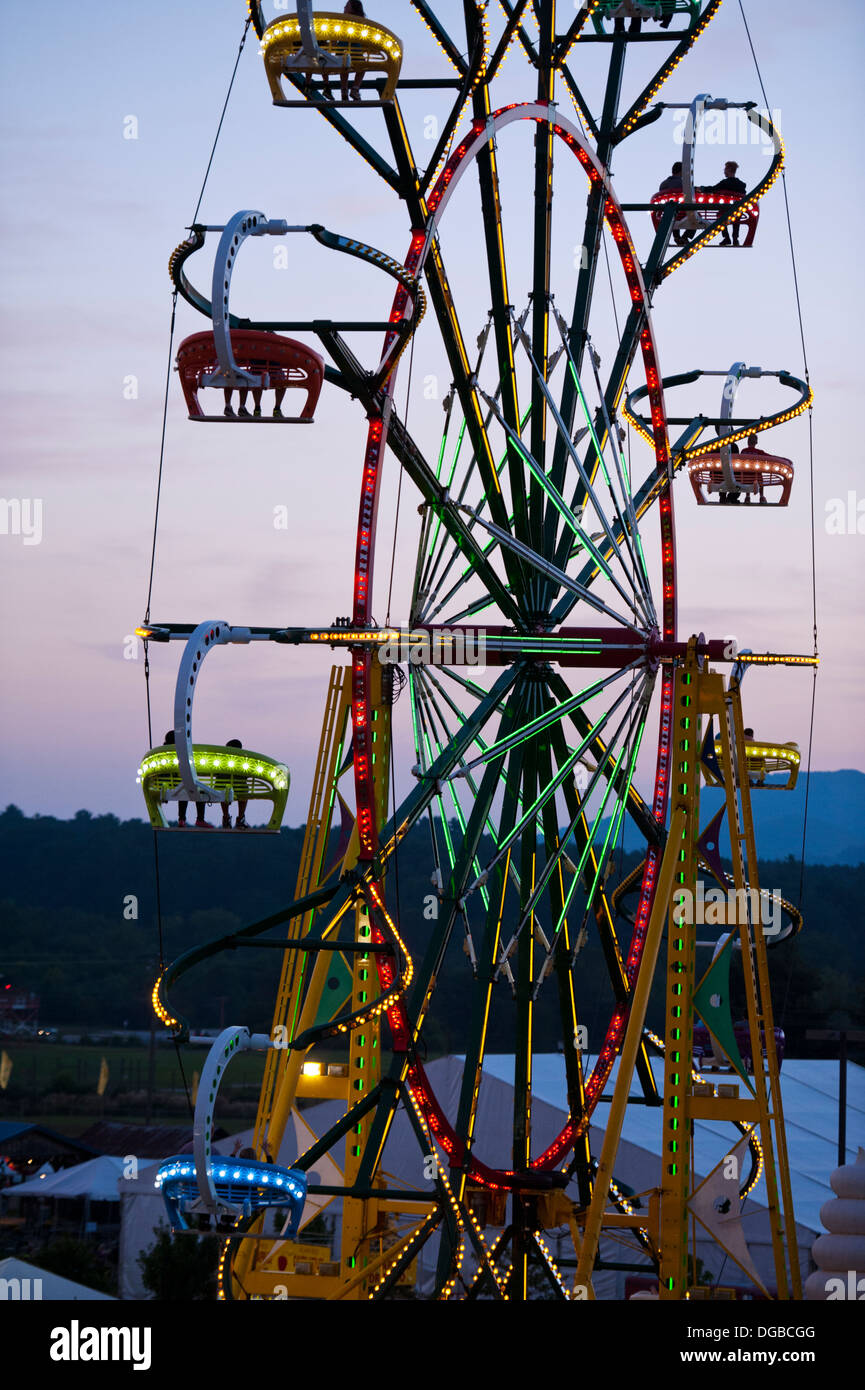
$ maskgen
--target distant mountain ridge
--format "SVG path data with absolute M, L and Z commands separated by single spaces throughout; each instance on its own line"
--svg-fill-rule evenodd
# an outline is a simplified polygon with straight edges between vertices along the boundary
M 865 862 L 865 772 L 848 769 L 828 772 L 811 772 L 810 779 L 802 772 L 792 792 L 761 790 L 753 792 L 752 799 L 758 856 L 762 860 L 782 860 L 791 855 L 798 860 L 801 855 L 806 786 L 809 786 L 805 858 L 808 863 L 857 865 Z M 721 789 L 702 788 L 700 797 L 703 822 L 719 809 L 724 799 Z M 640 849 L 642 843 L 633 827 L 627 823 L 624 836 L 625 851 Z M 725 823 L 721 844 L 721 854 L 729 855 L 729 837 Z

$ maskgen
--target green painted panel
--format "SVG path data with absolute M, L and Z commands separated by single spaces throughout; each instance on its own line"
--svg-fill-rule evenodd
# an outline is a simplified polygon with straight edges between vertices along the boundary
M 735 1070 L 753 1093 L 754 1088 L 749 1078 L 735 1038 L 730 1002 L 730 984 L 729 979 L 733 940 L 732 934 L 707 970 L 695 991 L 694 1008 L 732 1064 Z
M 343 955 L 335 952 L 331 960 L 320 1003 L 313 1026 L 317 1026 L 331 1022 L 336 1015 L 350 999 L 352 987 L 352 972 Z

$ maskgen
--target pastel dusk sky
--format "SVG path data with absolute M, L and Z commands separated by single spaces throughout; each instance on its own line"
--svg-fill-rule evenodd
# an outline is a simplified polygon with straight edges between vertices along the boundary
M 80 809 L 144 817 L 135 771 L 147 743 L 143 657 L 128 641 L 146 607 L 171 308 L 167 260 L 191 222 L 246 17 L 243 0 L 149 0 L 146 4 L 22 6 L 2 3 L 2 435 L 0 567 L 2 804 L 65 818 Z M 864 282 L 856 247 L 865 212 L 860 137 L 865 8 L 858 0 L 743 0 L 770 105 L 785 140 L 787 189 L 811 383 L 813 387 L 813 504 L 820 654 L 811 767 L 865 769 L 862 627 L 865 496 L 858 434 Z M 355 528 L 367 422 L 359 405 L 325 386 L 313 426 L 297 430 L 194 427 L 172 372 L 152 607 L 154 620 L 314 626 L 350 612 Z M 680 632 L 735 637 L 743 648 L 810 653 L 812 647 L 809 422 L 807 414 L 771 432 L 766 447 L 794 461 L 796 475 L 789 508 L 697 508 L 685 475 L 676 482 Z M 255 208 L 294 224 L 322 223 L 404 259 L 410 229 L 405 207 L 370 167 L 314 112 L 272 106 L 255 35 L 249 33 L 201 206 L 200 221 L 221 225 L 239 208 Z M 735 360 L 804 374 L 783 188 L 780 180 L 766 196 L 753 249 L 696 256 L 659 288 L 652 311 L 664 373 L 726 368 Z M 304 821 L 331 653 L 262 643 L 217 653 L 202 685 L 197 727 L 204 742 L 231 738 L 285 760 L 292 769 L 291 825 Z M 295 238 L 287 271 L 278 269 L 270 247 L 254 247 L 236 288 L 262 317 L 386 317 L 392 290 Z M 688 103 L 700 92 L 763 103 L 737 0 L 728 0 L 663 90 L 664 101 Z M 753 671 L 744 686 L 748 721 L 767 737 L 808 745 L 812 679 L 809 669 Z M 682 149 L 673 111 L 617 150 L 612 173 L 622 202 L 646 202 Z M 421 389 L 440 370 L 433 315 L 429 313 L 396 394 L 418 436 L 434 448 L 443 393 Z M 448 75 L 448 64 L 406 0 L 377 0 L 366 9 L 404 40 L 403 76 Z M 771 155 L 731 134 L 698 149 L 699 178 L 713 183 L 730 157 L 752 187 Z M 446 94 L 406 90 L 401 111 L 419 159 L 429 154 L 428 122 L 446 111 Z M 152 694 L 157 742 L 169 724 L 179 644 L 153 648 Z M 405 492 L 394 576 L 394 619 L 412 582 L 418 499 Z M 396 461 L 389 454 L 381 514 L 376 610 L 384 613 L 396 503 Z M 468 337 L 480 331 L 488 302 L 475 290 L 453 233 L 449 244 Z M 534 99 L 536 79 L 516 47 L 501 76 L 501 102 Z M 531 162 L 514 160 L 503 177 L 505 220 L 532 199 Z M 599 99 L 602 45 L 576 47 L 572 64 L 591 100 Z M 638 253 L 647 254 L 652 229 L 646 212 L 628 214 Z M 647 54 L 634 46 L 622 92 L 636 95 Z M 356 116 L 372 143 L 387 148 L 381 111 Z M 206 325 L 187 303 L 178 303 L 176 340 Z M 396 741 L 400 788 L 411 785 L 407 736 L 401 725 Z M 435 7 L 458 31 L 462 3 L 440 0 Z M 519 260 L 522 232 L 505 239 Z M 560 0 L 561 29 L 573 8 Z

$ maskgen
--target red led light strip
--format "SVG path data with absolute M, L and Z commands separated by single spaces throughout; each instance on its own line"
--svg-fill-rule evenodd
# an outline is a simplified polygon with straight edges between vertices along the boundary
M 648 388 L 657 473 L 664 481 L 659 496 L 662 560 L 662 639 L 672 641 L 676 634 L 676 588 L 674 520 L 670 482 L 670 453 L 661 379 L 643 276 L 621 210 L 593 153 L 584 145 L 577 129 L 540 103 L 513 103 L 483 119 L 477 119 L 449 158 L 428 199 L 430 218 L 426 231 L 413 231 L 405 268 L 419 278 L 438 223 L 453 187 L 483 147 L 508 123 L 527 120 L 548 123 L 583 165 L 591 184 L 604 186 L 606 220 L 618 250 L 632 302 L 645 318 L 640 343 Z M 371 861 L 378 845 L 371 760 L 370 653 L 356 649 L 353 659 L 353 717 L 360 860 Z M 360 502 L 355 573 L 354 624 L 369 627 L 373 561 L 381 461 L 388 428 L 382 416 L 370 419 Z M 586 1083 L 586 1112 L 580 1123 L 570 1121 L 543 1154 L 530 1165 L 536 1170 L 548 1169 L 561 1162 L 588 1125 L 593 1108 L 604 1089 L 623 1038 L 628 1016 L 627 1006 L 619 1005 L 613 1013 L 596 1065 Z M 413 1059 L 408 1068 L 408 1085 L 430 1128 L 454 1167 L 465 1162 L 464 1147 L 432 1091 L 421 1063 Z M 666 817 L 671 759 L 672 671 L 666 666 L 662 674 L 660 727 L 653 802 L 653 814 L 662 825 Z M 625 971 L 631 987 L 636 982 L 655 892 L 661 852 L 649 849 Z M 520 1182 L 513 1173 L 490 1168 L 471 1154 L 466 1171 L 473 1181 L 490 1188 L 511 1188 Z M 405 1051 L 411 1030 L 402 997 L 387 1010 L 395 1051 Z M 396 325 L 406 319 L 408 292 L 400 285 L 389 320 Z M 392 983 L 392 968 L 378 955 L 377 964 L 382 988 Z M 387 380 L 387 398 L 392 398 L 396 371 Z M 390 332 L 385 339 L 385 355 L 395 336 Z

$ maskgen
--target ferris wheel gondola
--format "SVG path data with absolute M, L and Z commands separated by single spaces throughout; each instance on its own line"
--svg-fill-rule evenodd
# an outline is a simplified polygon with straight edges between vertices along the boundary
M 382 25 L 367 18 L 360 5 L 360 14 L 345 12 L 313 11 L 311 0 L 297 0 L 297 14 L 277 18 L 264 27 L 260 4 L 251 2 L 249 9 L 259 38 L 267 77 L 274 105 L 282 107 L 303 104 L 287 98 L 282 80 L 285 76 L 305 78 L 307 94 L 335 106 L 381 106 L 393 101 L 402 61 L 402 44 L 398 37 Z M 384 77 L 378 100 L 361 95 L 364 78 Z M 336 99 L 330 82 L 339 78 L 341 99 Z
M 759 218 L 759 202 L 757 197 L 748 197 L 745 184 L 735 177 L 736 163 L 725 165 L 731 176 L 713 187 L 697 186 L 695 172 L 696 148 L 700 140 L 700 126 L 707 112 L 741 109 L 756 127 L 764 128 L 764 118 L 758 113 L 752 117 L 756 107 L 755 102 L 735 102 L 702 92 L 689 105 L 684 130 L 684 136 L 679 186 L 664 186 L 651 199 L 653 226 L 659 230 L 661 210 L 669 203 L 683 206 L 673 222 L 673 237 L 678 246 L 687 245 L 696 233 L 714 228 L 723 234 L 722 245 L 749 247 L 753 246 Z M 780 138 L 772 129 L 776 159 L 781 155 Z M 678 109 L 675 103 L 665 103 L 656 110 Z M 735 236 L 731 242 L 727 234 L 728 225 L 732 227 Z M 747 231 L 744 241 L 740 241 L 740 229 L 743 225 Z M 676 179 L 668 179 L 665 184 L 675 185 Z
M 244 808 L 247 801 L 268 800 L 273 807 L 265 831 L 277 834 L 284 815 L 290 783 L 287 765 L 236 744 L 193 744 L 192 721 L 195 691 L 205 658 L 218 646 L 270 639 L 271 631 L 234 627 L 221 620 L 205 620 L 190 633 L 144 626 L 136 631 L 143 641 L 185 640 L 185 646 L 177 672 L 171 741 L 150 749 L 141 762 L 137 776 L 146 801 L 151 825 L 156 829 L 182 829 L 186 818 L 181 814 L 173 827 L 166 816 L 167 805 L 194 802 L 199 809 L 199 826 L 203 821 L 200 808 L 216 803 L 225 809 L 222 828 L 226 828 L 226 806 L 235 801 Z M 241 828 L 248 828 L 241 809 Z
M 700 16 L 700 0 L 598 0 L 592 11 L 592 22 L 597 33 L 603 35 L 605 31 L 603 22 L 612 20 L 617 30 L 623 25 L 626 18 L 631 22 L 630 37 L 639 33 L 639 23 L 644 20 L 657 22 L 667 29 L 674 18 L 681 16 L 693 24 Z
M 810 407 L 813 397 L 809 384 L 784 370 L 770 370 L 737 361 L 726 371 L 693 370 L 664 379 L 665 390 L 694 383 L 704 377 L 719 376 L 724 378 L 718 416 L 711 418 L 700 414 L 670 418 L 670 423 L 686 427 L 673 447 L 674 469 L 685 465 L 698 506 L 757 501 L 762 506 L 784 507 L 788 505 L 794 478 L 794 467 L 791 460 L 767 452 L 757 447 L 757 438 L 761 432 L 795 418 Z M 792 405 L 767 415 L 735 416 L 734 409 L 738 389 L 746 379 L 776 378 L 783 387 L 797 392 L 798 398 Z M 647 394 L 641 386 L 627 397 L 624 416 L 644 438 L 650 438 L 650 421 L 637 413 L 636 406 Z M 700 442 L 703 430 L 713 427 L 717 438 L 713 443 Z M 739 448 L 740 441 L 747 441 L 746 448 Z
M 157 1171 L 156 1188 L 161 1191 L 172 1229 L 189 1230 L 189 1215 L 207 1215 L 219 1220 L 232 1220 L 265 1210 L 287 1208 L 289 1214 L 285 1233 L 289 1238 L 297 1231 L 307 1195 L 307 1175 L 302 1171 L 255 1159 L 249 1152 L 223 1157 L 213 1149 L 213 1124 L 216 1101 L 229 1064 L 239 1056 L 250 1051 L 265 1052 L 273 1045 L 269 1036 L 252 1034 L 245 1027 L 228 1027 L 213 1041 L 202 1069 L 195 1106 L 192 1156 L 180 1155 L 163 1162 Z
M 346 331 L 375 332 L 388 329 L 388 341 L 381 358 L 364 380 L 365 391 L 373 394 L 385 383 L 424 315 L 427 300 L 416 276 L 400 261 L 358 239 L 330 231 L 320 224 L 291 225 L 284 219 L 268 219 L 263 212 L 247 209 L 235 213 L 225 225 L 193 225 L 190 235 L 174 249 L 169 261 L 169 272 L 178 294 L 213 323 L 212 331 L 190 336 L 179 346 L 177 364 L 191 420 L 264 422 L 243 406 L 249 391 L 256 402 L 265 388 L 278 392 L 274 417 L 285 423 L 311 423 L 324 377 L 324 361 L 318 353 L 301 342 L 279 336 L 275 330 L 303 328 L 316 333 L 332 355 Z M 230 309 L 231 282 L 239 251 L 248 238 L 309 234 L 320 246 L 362 262 L 388 275 L 408 292 L 410 312 L 400 316 L 394 332 L 388 322 L 341 318 L 337 322 L 323 317 L 299 323 L 294 320 L 253 321 L 239 316 Z M 188 261 L 205 246 L 207 232 L 220 232 L 211 278 L 211 298 L 193 286 L 187 275 Z M 197 392 L 202 387 L 223 388 L 227 405 L 223 415 L 202 415 Z M 301 415 L 288 418 L 277 414 L 286 388 L 303 387 L 308 395 Z M 236 388 L 241 394 L 241 407 L 235 414 L 229 399 Z
M 205 331 L 188 336 L 179 345 L 176 362 L 190 420 L 215 423 L 242 422 L 297 424 L 312 423 L 324 376 L 324 362 L 320 355 L 303 343 L 274 334 L 254 331 L 232 330 L 228 337 L 233 365 L 227 373 L 221 367 L 213 333 Z M 206 387 L 223 389 L 225 404 L 222 414 L 208 414 L 202 407 L 198 392 Z M 289 387 L 305 391 L 306 398 L 300 415 L 283 415 L 282 402 Z M 273 414 L 262 414 L 261 402 L 263 390 L 274 391 Z M 233 409 L 232 398 L 235 389 L 240 396 L 237 412 Z M 249 410 L 245 402 L 251 390 L 254 408 Z
M 801 752 L 798 744 L 792 741 L 785 743 L 777 743 L 754 740 L 752 736 L 745 743 L 745 756 L 751 789 L 791 791 L 795 789 L 801 764 Z M 707 784 L 711 786 L 723 785 L 711 767 L 706 767 L 705 774 Z M 720 738 L 715 743 L 716 755 L 720 750 Z
M 648 207 L 656 234 L 662 230 L 664 215 L 672 217 L 670 228 L 676 249 L 663 266 L 662 277 L 670 274 L 697 252 L 710 246 L 747 249 L 753 247 L 760 216 L 760 202 L 783 172 L 785 155 L 782 138 L 770 117 L 757 109 L 753 101 L 733 101 L 701 93 L 690 103 L 659 103 L 649 112 L 634 122 L 634 127 L 657 120 L 667 110 L 686 110 L 682 158 L 673 168 L 673 173 L 652 197 Z M 741 110 L 747 123 L 773 151 L 767 172 L 750 191 L 737 176 L 738 165 L 734 160 L 724 165 L 725 177 L 712 186 L 697 185 L 695 167 L 696 147 L 700 140 L 700 128 L 707 112 L 724 112 Z

